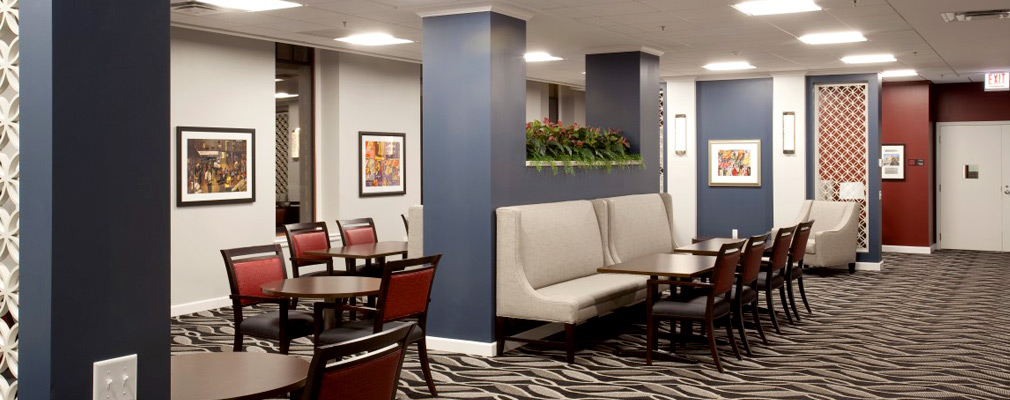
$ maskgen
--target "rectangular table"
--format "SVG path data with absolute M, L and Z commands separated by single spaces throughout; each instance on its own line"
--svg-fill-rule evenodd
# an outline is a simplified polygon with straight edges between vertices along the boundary
M 748 239 L 717 238 L 711 238 L 686 246 L 677 247 L 674 251 L 676 253 L 686 253 L 707 256 L 717 256 L 723 244 L 739 242 L 739 241 Z

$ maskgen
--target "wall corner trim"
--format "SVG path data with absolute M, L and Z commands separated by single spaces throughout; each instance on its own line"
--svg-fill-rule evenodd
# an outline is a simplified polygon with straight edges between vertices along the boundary
M 482 342 L 430 336 L 426 337 L 428 349 L 432 350 L 443 351 L 454 353 L 465 354 L 488 357 L 496 355 L 496 342 Z
M 172 305 L 170 316 L 174 317 L 225 307 L 231 306 L 232 305 L 230 297 L 225 296 L 223 297 L 214 298 L 176 305 Z
M 460 7 L 439 7 L 417 11 L 417 15 L 423 18 L 463 14 L 486 12 L 492 12 L 527 21 L 533 18 L 534 12 L 519 7 L 496 5 L 486 4 L 484 5 L 479 5 Z
M 881 271 L 883 266 L 883 261 L 879 262 L 857 262 L 855 268 L 858 271 Z
M 909 246 L 887 245 L 882 245 L 882 251 L 885 252 L 897 253 L 912 254 L 931 254 L 934 249 L 935 245 L 929 246 Z

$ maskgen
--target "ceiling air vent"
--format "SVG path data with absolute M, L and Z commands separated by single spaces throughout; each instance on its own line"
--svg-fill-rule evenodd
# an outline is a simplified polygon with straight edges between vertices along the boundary
M 177 13 L 195 16 L 202 16 L 218 14 L 229 12 L 229 10 L 224 9 L 198 1 L 193 1 L 184 1 L 173 3 L 171 5 L 171 11 Z
M 941 13 L 941 18 L 946 22 L 966 22 L 997 19 L 1010 19 L 1010 9 L 1000 9 L 998 10 L 987 10 Z

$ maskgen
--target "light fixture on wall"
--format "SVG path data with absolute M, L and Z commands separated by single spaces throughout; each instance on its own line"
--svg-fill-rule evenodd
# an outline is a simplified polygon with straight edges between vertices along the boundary
M 796 147 L 796 121 L 795 112 L 787 111 L 789 112 L 783 112 L 782 118 L 783 146 L 783 154 L 794 154 Z
M 300 157 L 300 127 L 291 131 L 289 139 L 290 148 L 289 152 L 290 156 L 293 161 L 298 161 Z
M 687 148 L 687 118 L 685 114 L 676 114 L 674 120 L 674 142 L 675 154 L 682 155 L 686 154 Z

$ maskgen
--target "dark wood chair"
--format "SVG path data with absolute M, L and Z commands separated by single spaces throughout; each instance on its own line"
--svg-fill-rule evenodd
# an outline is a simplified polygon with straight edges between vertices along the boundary
M 743 313 L 744 305 L 748 305 L 753 317 L 755 327 L 763 343 L 768 344 L 759 316 L 759 298 L 756 283 L 761 267 L 762 257 L 771 233 L 749 237 L 741 258 L 737 283 L 731 292 L 732 308 L 735 318 L 744 350 L 749 356 L 753 356 L 746 334 Z
M 377 231 L 372 218 L 360 218 L 358 219 L 338 220 L 336 221 L 340 235 L 345 246 L 373 243 L 378 242 Z M 358 275 L 364 275 L 378 277 L 383 272 L 368 259 L 364 268 L 359 271 L 356 261 L 352 259 L 345 259 L 347 272 Z
M 317 347 L 310 365 L 306 385 L 303 389 L 302 400 L 336 399 L 391 400 L 395 398 L 408 338 L 419 328 L 414 324 L 406 324 L 385 331 L 340 343 Z M 332 364 L 333 359 L 338 361 Z
M 417 343 L 423 375 L 432 396 L 438 396 L 431 374 L 426 349 L 425 331 L 431 288 L 441 254 L 419 258 L 393 261 L 386 264 L 383 270 L 379 296 L 374 308 L 331 303 L 316 303 L 314 310 L 319 319 L 326 308 L 334 308 L 341 310 L 361 311 L 372 314 L 369 318 L 345 323 L 332 329 L 320 332 L 317 326 L 316 343 L 321 344 L 343 342 L 404 325 L 413 323 L 404 320 L 415 319 L 418 327 L 408 339 L 408 343 Z
M 775 330 L 778 334 L 782 334 L 777 320 L 772 293 L 776 288 L 779 292 L 780 298 L 787 318 L 792 324 L 792 318 L 788 311 L 787 301 L 784 289 L 784 272 L 788 262 L 788 255 L 791 245 L 792 239 L 797 227 L 793 226 L 779 229 L 775 235 L 770 256 L 767 261 L 762 261 L 762 267 L 755 284 L 755 288 L 765 296 L 765 305 Z
M 403 222 L 405 229 L 405 230 L 409 235 L 409 222 L 408 218 L 406 214 L 401 214 L 401 218 Z
M 295 302 L 289 299 L 270 296 L 261 292 L 260 285 L 288 277 L 279 244 L 259 246 L 220 250 L 224 259 L 230 285 L 235 324 L 235 330 L 233 351 L 242 351 L 244 335 L 266 338 L 279 341 L 279 351 L 287 355 L 291 339 L 311 335 L 314 330 L 314 318 L 310 313 L 294 310 Z M 243 316 L 243 307 L 266 303 L 276 304 L 279 310 L 248 317 Z
M 314 256 L 305 254 L 305 251 L 324 250 L 330 247 L 329 234 L 325 222 L 311 222 L 290 224 L 284 226 L 286 236 L 290 251 L 292 267 L 292 273 L 295 278 L 302 276 L 322 276 L 334 274 L 332 257 L 324 256 Z M 326 265 L 326 270 L 301 274 L 300 270 L 303 266 Z
M 790 304 L 797 321 L 800 321 L 800 317 L 797 307 L 792 285 L 794 281 L 797 283 L 803 303 L 809 314 L 813 312 L 812 311 L 807 300 L 803 283 L 803 259 L 806 252 L 807 243 L 812 230 L 814 221 L 812 220 L 798 225 L 791 244 L 790 251 L 789 260 L 787 268 L 785 287 L 789 298 Z
M 649 279 L 647 291 L 647 343 L 646 362 L 651 366 L 654 348 L 658 345 L 658 325 L 656 320 L 670 320 L 672 331 L 676 321 L 701 321 L 708 340 L 708 344 L 715 364 L 719 371 L 723 372 L 714 335 L 714 321 L 725 318 L 730 319 L 732 315 L 730 293 L 733 289 L 736 269 L 741 257 L 741 250 L 746 242 L 742 241 L 724 244 L 720 249 L 711 277 L 711 283 L 706 283 L 687 281 L 677 281 L 666 279 Z M 670 285 L 693 289 L 679 295 L 674 295 L 658 301 L 655 297 L 659 292 L 658 285 Z M 742 359 L 733 334 L 732 321 L 726 321 L 726 332 L 732 348 L 737 358 Z

